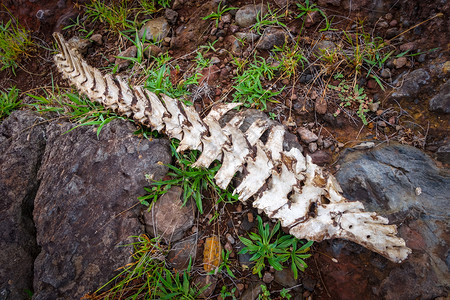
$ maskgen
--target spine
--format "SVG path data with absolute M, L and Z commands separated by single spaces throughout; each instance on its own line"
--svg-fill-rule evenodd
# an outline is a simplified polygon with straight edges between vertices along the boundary
M 314 164 L 309 156 L 304 157 L 298 148 L 293 148 L 288 151 L 283 149 L 285 130 L 284 126 L 267 119 L 256 119 L 244 132 L 240 128 L 246 118 L 245 111 L 238 112 L 222 127 L 219 122 L 226 113 L 241 104 L 237 103 L 215 105 L 203 120 L 194 109 L 177 100 L 164 95 L 160 97 L 140 86 L 130 87 L 120 76 L 102 75 L 100 71 L 88 65 L 75 49 L 70 49 L 61 34 L 53 33 L 61 52 L 55 56 L 55 64 L 59 70 L 79 92 L 110 109 L 158 131 L 164 131 L 169 138 L 178 138 L 180 142 L 177 151 L 198 150 L 203 152 L 193 166 L 207 169 L 214 160 L 219 160 L 223 163 L 214 178 L 218 186 L 225 189 L 239 170 L 243 175 L 243 180 L 235 189 L 240 201 L 246 202 L 254 198 L 252 205 L 278 221 L 297 238 L 318 241 L 335 238 L 350 240 L 384 256 L 394 262 L 403 262 L 412 251 L 405 246 L 405 241 L 397 236 L 397 229 L 395 225 L 389 225 L 387 219 L 372 212 L 365 212 L 363 204 L 359 201 L 351 202 L 342 196 L 342 191 L 334 176 L 325 173 L 321 168 Z M 266 133 L 267 141 L 263 142 L 260 138 Z

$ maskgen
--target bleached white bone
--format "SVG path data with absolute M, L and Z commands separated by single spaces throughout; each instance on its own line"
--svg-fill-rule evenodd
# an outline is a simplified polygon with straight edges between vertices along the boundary
M 214 178 L 219 187 L 226 188 L 237 171 L 242 172 L 244 178 L 235 190 L 241 201 L 245 202 L 254 197 L 253 206 L 264 210 L 269 217 L 277 219 L 296 237 L 319 241 L 332 238 L 342 238 L 352 241 L 380 254 L 395 262 L 402 262 L 412 251 L 405 246 L 405 241 L 397 236 L 396 225 L 388 225 L 388 220 L 374 213 L 364 211 L 362 202 L 350 202 L 342 196 L 342 191 L 335 178 L 313 163 L 309 155 L 305 158 L 299 149 L 295 148 L 285 151 L 283 147 L 285 128 L 281 125 L 274 125 L 263 118 L 257 118 L 244 133 L 240 128 L 245 118 L 243 113 L 238 113 L 222 127 L 220 122 L 225 114 L 240 104 L 220 104 L 213 107 L 208 115 L 202 120 L 192 107 L 188 107 L 177 100 L 161 94 L 161 99 L 154 93 L 140 86 L 130 88 L 125 80 L 107 74 L 103 76 L 100 71 L 87 65 L 76 50 L 70 48 L 59 33 L 53 34 L 62 53 L 55 55 L 55 64 L 62 74 L 82 93 L 87 95 L 91 100 L 99 102 L 109 109 L 114 110 L 158 131 L 165 129 L 165 133 L 171 138 L 176 138 L 181 141 L 178 151 L 191 150 L 202 150 L 201 156 L 192 166 L 208 168 L 214 160 L 222 160 L 222 165 Z M 268 136 L 265 145 L 260 139 L 267 130 Z

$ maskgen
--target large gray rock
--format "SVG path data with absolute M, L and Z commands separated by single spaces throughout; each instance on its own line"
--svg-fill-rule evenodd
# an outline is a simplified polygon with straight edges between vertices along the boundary
M 368 211 L 375 211 L 389 218 L 391 222 L 399 224 L 399 234 L 413 251 L 407 261 L 392 270 L 388 276 L 384 278 L 378 291 L 379 295 L 386 299 L 433 299 L 444 294 L 450 286 L 448 271 L 450 267 L 449 254 L 450 237 L 449 233 L 450 215 L 450 176 L 448 170 L 439 169 L 429 157 L 417 148 L 409 146 L 393 143 L 389 145 L 382 145 L 367 151 L 352 151 L 348 150 L 340 161 L 341 167 L 335 176 L 341 185 L 345 195 L 348 199 L 362 201 Z
M 1 251 L 0 260 L 0 299 L 28 299 L 27 290 L 31 292 L 33 288 L 33 262 L 38 252 L 35 237 L 35 230 L 32 218 L 33 202 L 39 183 L 37 179 L 37 173 L 45 147 L 45 126 L 40 123 L 44 120 L 28 111 L 15 111 L 0 124 L 0 247 Z
M 432 111 L 440 112 L 445 113 L 450 113 L 450 80 L 445 83 L 441 85 L 439 93 L 432 98 L 429 103 L 429 110 Z
M 146 183 L 144 174 L 152 174 L 155 179 L 161 179 L 167 171 L 164 165 L 170 163 L 171 159 L 169 145 L 166 140 L 144 140 L 132 134 L 134 128 L 128 121 L 116 120 L 105 126 L 98 139 L 93 127 L 81 127 L 69 132 L 73 125 L 69 123 L 52 123 L 47 128 L 47 145 L 41 168 L 38 175 L 41 183 L 35 199 L 34 219 L 37 230 L 37 242 L 42 249 L 34 264 L 34 299 L 79 299 L 87 293 L 93 291 L 117 274 L 117 269 L 130 261 L 131 246 L 123 246 L 130 243 L 131 238 L 144 232 L 143 226 L 138 220 L 140 208 L 136 198 L 144 193 L 143 187 Z

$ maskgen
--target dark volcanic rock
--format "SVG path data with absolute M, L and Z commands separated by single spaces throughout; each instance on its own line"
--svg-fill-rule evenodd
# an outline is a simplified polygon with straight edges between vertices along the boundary
M 1 250 L 0 261 L 0 299 L 27 299 L 26 290 L 32 291 L 33 277 L 33 261 L 39 251 L 35 239 L 35 230 L 32 218 L 33 202 L 39 183 L 37 179 L 37 173 L 45 147 L 45 128 L 44 124 L 37 124 L 44 120 L 28 111 L 14 111 L 0 126 L 0 246 Z
M 432 111 L 447 113 L 447 114 L 450 113 L 450 81 L 447 81 L 447 82 L 441 85 L 439 93 L 430 100 L 429 105 L 429 110 Z
M 389 145 L 383 145 L 367 151 L 347 151 L 340 162 L 341 167 L 336 177 L 342 187 L 345 196 L 349 199 L 362 201 L 368 211 L 375 211 L 389 218 L 391 222 L 401 224 L 399 231 L 400 236 L 405 239 L 406 244 L 414 251 L 404 263 L 393 268 L 389 275 L 385 277 L 378 292 L 382 299 L 432 299 L 445 294 L 445 290 L 450 287 L 448 253 L 450 242 L 449 228 L 450 220 L 450 177 L 448 171 L 437 168 L 433 161 L 419 149 L 409 146 L 393 143 Z
M 394 99 L 399 99 L 410 98 L 411 101 L 415 100 L 415 98 L 420 92 L 424 91 L 420 89 L 429 83 L 431 78 L 429 73 L 423 69 L 417 69 L 406 75 L 403 82 L 402 86 L 392 93 L 391 97 Z
M 116 274 L 118 268 L 128 263 L 130 258 L 130 247 L 119 247 L 130 242 L 130 237 L 143 233 L 143 228 L 138 219 L 140 208 L 137 204 L 137 197 L 143 194 L 143 186 L 147 183 L 143 174 L 152 174 L 155 179 L 161 179 L 167 171 L 163 164 L 168 164 L 171 160 L 168 142 L 164 140 L 143 140 L 132 134 L 134 128 L 129 122 L 116 120 L 104 127 L 98 139 L 92 127 L 81 127 L 69 132 L 73 125 L 66 123 L 52 123 L 47 128 L 47 145 L 39 174 L 41 183 L 35 199 L 34 219 L 37 230 L 37 243 L 43 248 L 35 262 L 34 277 L 35 299 L 77 299 L 101 286 Z

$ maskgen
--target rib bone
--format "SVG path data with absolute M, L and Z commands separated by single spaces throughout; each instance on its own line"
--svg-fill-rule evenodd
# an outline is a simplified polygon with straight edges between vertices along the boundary
M 119 77 L 107 74 L 103 76 L 100 71 L 87 65 L 77 51 L 70 48 L 58 32 L 54 36 L 62 52 L 54 56 L 58 69 L 79 91 L 108 108 L 160 131 L 164 130 L 170 138 L 176 138 L 181 141 L 177 151 L 192 150 L 201 150 L 202 154 L 192 166 L 208 168 L 214 160 L 222 160 L 222 165 L 214 178 L 218 186 L 226 188 L 238 170 L 244 175 L 242 181 L 235 190 L 242 202 L 248 201 L 251 197 L 256 198 L 252 205 L 263 210 L 271 217 L 280 220 L 283 226 L 289 228 L 291 234 L 298 238 L 304 238 L 316 241 L 333 238 L 340 238 L 350 240 L 378 253 L 395 262 L 402 262 L 412 251 L 405 246 L 405 241 L 397 236 L 397 229 L 395 225 L 388 225 L 388 220 L 374 213 L 364 211 L 362 202 L 350 202 L 342 196 L 341 188 L 333 176 L 324 172 L 321 168 L 314 164 L 309 156 L 304 157 L 299 149 L 293 148 L 289 151 L 284 151 L 283 146 L 285 128 L 281 125 L 273 125 L 262 118 L 255 120 L 244 133 L 240 128 L 246 117 L 242 113 L 238 113 L 222 127 L 219 122 L 225 114 L 240 103 L 217 105 L 211 109 L 210 113 L 202 120 L 192 107 L 188 107 L 179 101 L 162 94 L 158 95 L 140 86 L 130 88 L 127 82 Z M 267 130 L 267 140 L 264 144 L 260 139 Z

